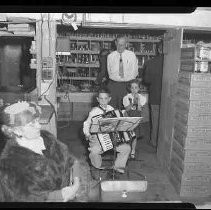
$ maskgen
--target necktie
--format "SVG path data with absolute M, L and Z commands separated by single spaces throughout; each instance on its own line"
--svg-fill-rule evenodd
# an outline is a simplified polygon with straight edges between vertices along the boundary
M 122 55 L 120 52 L 120 56 L 119 67 L 119 75 L 122 79 L 124 77 L 124 73 L 123 64 Z

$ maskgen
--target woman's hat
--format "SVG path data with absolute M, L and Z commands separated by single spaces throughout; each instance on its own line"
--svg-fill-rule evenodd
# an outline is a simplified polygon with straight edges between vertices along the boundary
M 9 126 L 15 126 L 13 127 L 19 126 L 23 126 L 29 123 L 40 116 L 41 112 L 41 108 L 34 103 L 32 102 L 21 101 L 23 102 L 19 102 L 8 105 L 6 107 L 5 106 L 1 112 L 1 118 L 0 116 L 1 124 L 3 124 Z

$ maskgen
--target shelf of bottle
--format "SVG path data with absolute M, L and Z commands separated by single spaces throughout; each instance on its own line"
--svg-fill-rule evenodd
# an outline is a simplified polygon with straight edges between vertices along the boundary
M 92 41 L 110 41 L 110 42 L 115 40 L 115 38 L 98 37 L 83 37 L 73 36 L 69 36 L 69 39 L 72 40 L 77 40 Z M 128 39 L 129 42 L 148 42 L 157 43 L 161 41 L 158 39 L 137 39 L 133 38 L 135 39 Z M 57 37 L 60 38 L 65 38 L 67 37 L 59 36 Z
M 87 50 L 82 51 L 84 50 L 70 50 L 71 53 L 82 54 L 98 54 L 101 52 L 97 51 Z
M 150 56 L 155 56 L 155 53 L 153 52 L 133 52 L 137 55 Z
M 77 77 L 65 76 L 61 76 L 63 77 L 59 77 L 58 80 L 68 79 L 71 80 L 91 80 L 95 81 L 96 79 L 96 77 Z
M 60 66 L 75 67 L 86 67 L 95 68 L 99 68 L 99 63 L 95 63 L 91 64 L 92 63 L 87 64 L 79 63 L 59 63 L 56 65 Z
M 77 54 L 99 54 L 99 51 L 85 50 L 71 50 L 68 52 L 56 52 L 56 55 L 70 55 L 74 53 Z
M 89 64 L 75 63 L 57 63 L 58 66 L 72 67 L 76 67 L 91 68 L 99 68 L 99 66 L 100 68 L 99 63 L 95 64 Z M 143 68 L 143 65 L 140 65 L 139 63 L 138 68 Z
M 56 52 L 56 55 L 70 55 L 74 53 L 77 54 L 99 54 L 99 51 L 95 51 L 87 50 L 86 51 L 80 50 L 71 50 L 68 52 Z M 137 52 L 133 52 L 137 55 L 141 55 L 145 56 L 143 55 L 150 56 L 155 56 L 155 53 L 153 52 L 141 52 L 135 51 Z

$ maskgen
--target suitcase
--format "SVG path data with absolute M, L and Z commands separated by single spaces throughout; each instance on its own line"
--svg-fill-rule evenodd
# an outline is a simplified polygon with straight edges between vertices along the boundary
M 101 201 L 104 202 L 140 202 L 141 199 L 140 199 L 143 194 L 147 189 L 147 181 L 145 180 L 140 180 L 142 181 L 136 180 L 127 181 L 125 180 L 109 180 L 105 181 L 102 181 L 100 186 L 101 190 Z

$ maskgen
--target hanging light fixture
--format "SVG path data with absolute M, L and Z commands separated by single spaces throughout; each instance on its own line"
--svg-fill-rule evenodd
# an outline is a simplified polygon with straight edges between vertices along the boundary
M 77 17 L 76 13 L 62 13 L 62 23 L 66 25 L 72 25 L 72 26 L 74 29 L 75 30 L 79 29 L 78 28 L 76 24 Z

